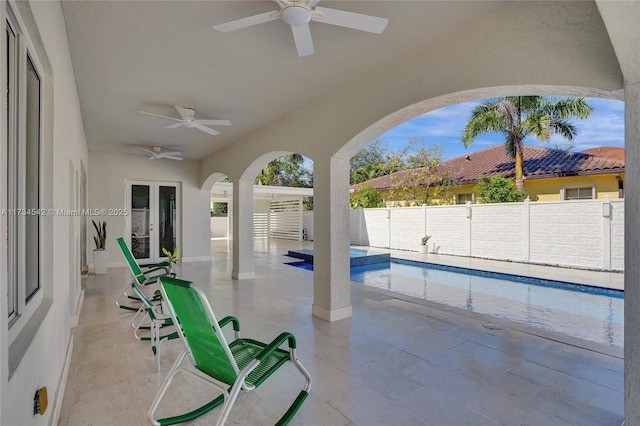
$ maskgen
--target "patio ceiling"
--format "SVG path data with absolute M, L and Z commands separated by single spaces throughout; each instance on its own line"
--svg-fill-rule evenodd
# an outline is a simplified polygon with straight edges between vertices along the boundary
M 502 1 L 441 2 L 435 1 L 322 1 L 320 6 L 389 18 L 389 26 L 379 35 L 313 22 L 311 28 L 316 54 L 298 58 L 290 28 L 279 20 L 228 33 L 213 31 L 213 25 L 277 9 L 272 1 L 174 1 L 158 2 L 136 1 L 68 1 L 62 3 L 89 150 L 147 156 L 140 147 L 158 146 L 181 151 L 186 159 L 201 159 L 322 96 L 327 92 L 346 83 L 427 43 L 434 43 L 461 28 L 494 12 L 510 2 Z M 141 114 L 139 110 L 177 117 L 173 104 L 197 109 L 196 118 L 231 120 L 233 127 L 216 127 L 222 134 L 214 136 L 190 128 L 164 129 L 173 121 Z

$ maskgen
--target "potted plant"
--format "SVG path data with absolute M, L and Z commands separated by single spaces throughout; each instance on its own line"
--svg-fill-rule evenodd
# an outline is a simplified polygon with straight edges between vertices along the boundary
M 106 221 L 100 221 L 96 223 L 93 219 L 92 221 L 96 234 L 94 237 L 96 248 L 93 253 L 94 255 L 94 270 L 95 274 L 104 274 L 107 272 L 108 252 L 106 249 Z
M 427 253 L 428 251 L 428 242 L 431 237 L 430 235 L 424 235 L 421 240 L 421 244 L 419 248 L 419 252 L 422 253 Z
M 177 261 L 177 259 L 179 254 L 179 250 L 176 246 L 173 251 L 174 252 L 171 252 L 165 248 L 163 246 L 162 251 L 165 255 L 167 258 L 168 263 L 169 261 L 169 273 L 173 275 L 173 266 Z

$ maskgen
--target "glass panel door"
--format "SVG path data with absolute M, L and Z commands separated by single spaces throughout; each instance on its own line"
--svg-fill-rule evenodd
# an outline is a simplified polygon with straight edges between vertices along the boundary
M 150 227 L 151 189 L 150 185 L 138 184 L 131 185 L 131 207 L 130 211 L 131 215 L 131 242 L 130 247 L 135 258 L 141 260 L 151 260 L 150 245 L 151 236 Z
M 127 219 L 127 226 L 130 231 L 130 247 L 135 258 L 141 263 L 158 262 L 166 258 L 162 250 L 164 248 L 171 251 L 178 245 L 179 237 L 179 184 L 175 183 L 132 181 L 127 184 L 129 208 L 130 214 Z
M 160 185 L 158 189 L 158 241 L 157 254 L 158 258 L 166 257 L 161 249 L 165 248 L 172 253 L 177 244 L 176 239 L 176 186 L 164 186 Z

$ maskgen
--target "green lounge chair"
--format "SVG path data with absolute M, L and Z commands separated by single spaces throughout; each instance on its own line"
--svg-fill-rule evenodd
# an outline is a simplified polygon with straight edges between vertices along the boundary
M 142 306 L 139 297 L 135 295 L 130 295 L 126 292 L 135 284 L 145 286 L 157 283 L 158 278 L 162 276 L 172 275 L 169 262 L 163 262 L 141 267 L 137 262 L 131 251 L 122 237 L 121 237 L 116 240 L 123 256 L 132 275 L 132 279 L 127 283 L 119 294 L 116 299 L 116 305 L 122 309 L 136 311 L 140 311 Z M 134 306 L 120 304 L 121 297 L 136 301 L 138 305 Z
M 218 322 L 206 297 L 200 288 L 192 287 L 191 282 L 169 277 L 159 278 L 165 309 L 169 310 L 175 324 L 181 324 L 177 329 L 186 348 L 178 357 L 149 409 L 148 417 L 153 425 L 168 425 L 190 421 L 218 406 L 223 405 L 215 423 L 219 425 L 224 424 L 240 391 L 251 391 L 258 387 L 278 369 L 287 362 L 291 362 L 305 378 L 305 385 L 289 408 L 280 419 L 276 425 L 285 425 L 292 419 L 308 395 L 312 378 L 296 357 L 296 339 L 291 333 L 283 332 L 269 344 L 250 339 L 239 338 L 240 323 L 236 318 L 229 316 Z M 196 377 L 221 391 L 221 395 L 202 406 L 188 413 L 161 419 L 155 419 L 155 412 L 174 377 L 180 371 Z M 234 326 L 235 340 L 228 344 L 221 328 L 230 323 Z M 196 371 L 180 367 L 183 361 L 188 353 Z M 288 341 L 288 351 L 279 347 Z
M 139 340 L 144 341 L 150 341 L 153 354 L 156 360 L 157 370 L 160 371 L 160 345 L 165 340 L 170 340 L 179 338 L 178 332 L 174 331 L 161 333 L 161 330 L 167 327 L 173 328 L 174 323 L 170 315 L 165 313 L 163 309 L 162 303 L 155 303 L 150 299 L 146 295 L 134 281 L 132 287 L 135 295 L 141 301 L 142 305 L 140 309 L 134 317 L 131 324 L 134 329 L 134 337 Z M 141 333 L 141 331 L 148 331 L 149 335 Z M 140 317 L 138 321 L 135 320 Z

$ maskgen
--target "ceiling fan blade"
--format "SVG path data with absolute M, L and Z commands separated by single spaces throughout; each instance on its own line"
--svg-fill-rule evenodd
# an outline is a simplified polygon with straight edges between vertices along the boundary
M 183 124 L 184 123 L 181 122 L 165 127 L 167 129 L 173 129 L 183 126 Z
M 151 155 L 155 155 L 157 154 L 153 151 L 145 148 L 140 148 L 144 151 L 145 151 Z
M 228 32 L 276 20 L 280 18 L 279 11 L 272 11 L 240 19 L 217 25 L 213 26 L 213 29 L 222 32 Z
M 297 26 L 291 26 L 298 54 L 298 56 L 302 57 L 314 54 L 314 48 L 309 26 L 308 24 L 304 24 Z
M 233 124 L 228 120 L 209 120 L 205 119 L 203 120 L 195 120 L 197 123 L 205 125 L 230 126 Z
M 198 123 L 193 123 L 193 127 L 194 127 L 202 131 L 214 136 L 220 134 L 220 132 L 205 126 Z
M 174 152 L 162 152 L 158 155 L 164 156 L 162 157 L 175 156 L 181 156 L 182 154 L 183 153 L 176 151 L 172 151 Z
M 155 160 L 160 158 L 160 157 L 153 155 L 155 156 L 149 157 L 149 160 Z
M 178 119 L 173 117 L 162 115 L 152 113 L 144 111 L 137 111 L 139 112 L 147 115 L 154 116 L 158 117 L 165 118 L 177 121 L 181 121 L 181 119 Z
M 345 27 L 378 34 L 383 32 L 388 23 L 388 19 L 334 9 L 320 7 L 316 7 L 314 12 L 318 12 L 318 16 L 314 13 L 312 20 L 318 22 Z
M 184 159 L 181 157 L 171 156 L 167 155 L 163 155 L 163 158 L 173 160 L 181 161 Z

